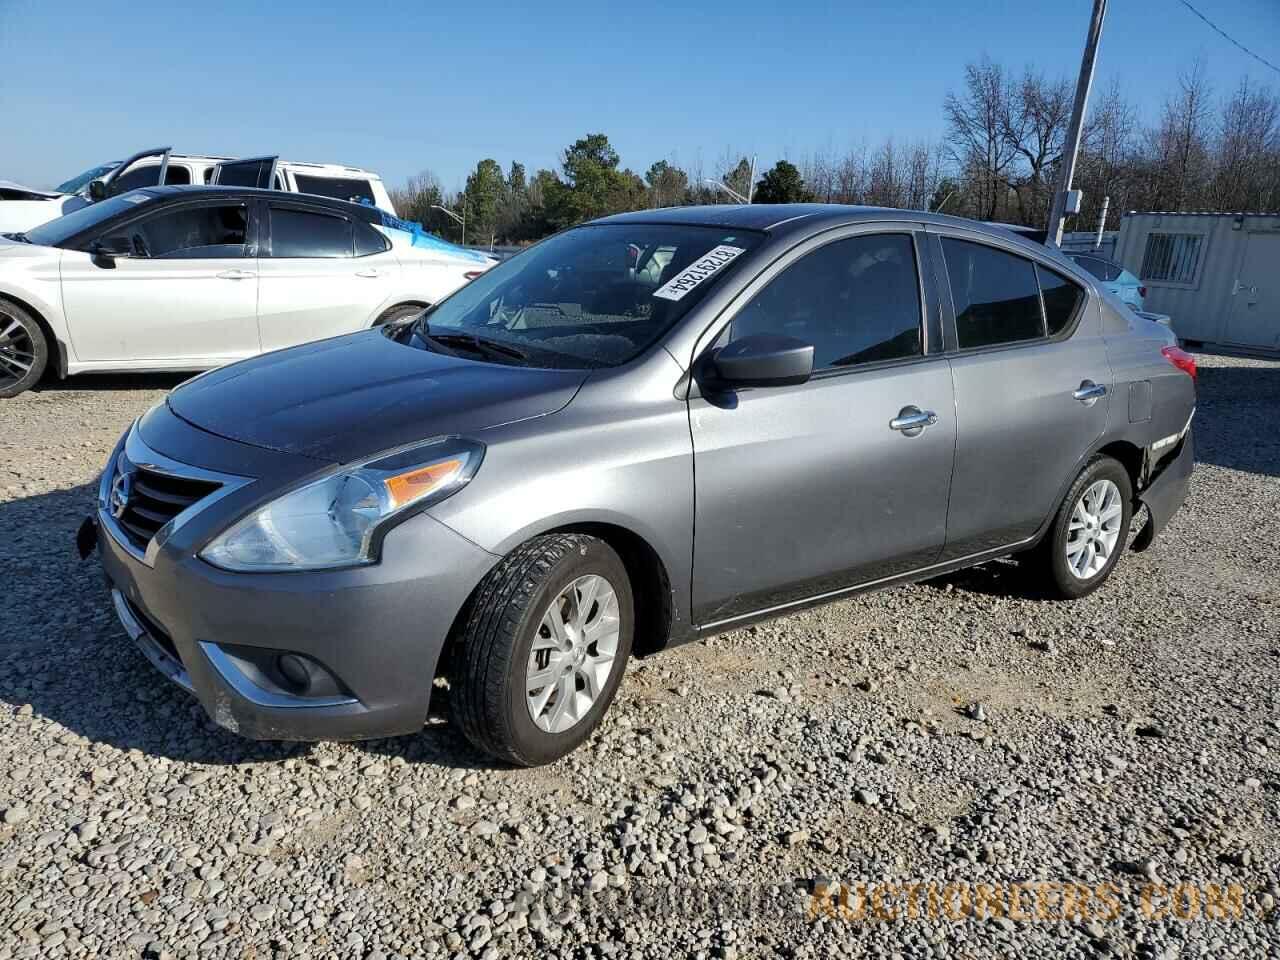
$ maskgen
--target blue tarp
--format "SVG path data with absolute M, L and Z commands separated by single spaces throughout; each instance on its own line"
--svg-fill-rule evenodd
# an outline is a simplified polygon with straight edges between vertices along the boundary
M 398 218 L 384 211 L 380 211 L 382 225 L 387 228 L 402 231 L 411 235 L 413 246 L 433 250 L 480 263 L 488 263 L 490 258 L 483 254 L 451 243 L 426 231 L 419 223 Z

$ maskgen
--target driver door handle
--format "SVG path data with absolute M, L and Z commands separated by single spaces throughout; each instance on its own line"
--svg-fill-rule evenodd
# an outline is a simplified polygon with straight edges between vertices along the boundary
M 355 276 L 363 278 L 379 278 L 383 273 L 377 268 L 366 268 L 355 272 Z
M 216 274 L 217 278 L 232 280 L 238 280 L 251 279 L 256 277 L 256 273 L 250 270 L 236 269 L 231 269 L 220 272 Z
M 923 410 L 913 406 L 907 406 L 902 409 L 897 416 L 889 422 L 890 429 L 901 432 L 906 436 L 911 437 L 919 435 L 925 428 L 936 424 L 938 420 L 937 414 L 933 411 Z

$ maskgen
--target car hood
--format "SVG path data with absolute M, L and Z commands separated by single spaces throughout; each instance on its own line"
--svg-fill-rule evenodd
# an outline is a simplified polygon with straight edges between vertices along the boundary
M 8 180 L 0 180 L 0 189 L 7 192 L 22 193 L 28 195 L 20 198 L 26 200 L 51 200 L 60 198 L 67 195 L 57 191 L 53 191 L 30 187 Z
M 47 259 L 57 251 L 49 247 L 18 241 L 12 241 L 0 235 L 0 262 L 9 261 Z
M 337 463 L 353 462 L 401 445 L 438 436 L 467 435 L 512 422 L 552 414 L 567 405 L 586 378 L 587 371 L 533 369 L 461 359 L 397 343 L 375 330 L 308 344 L 247 360 L 207 373 L 170 393 L 168 405 L 177 416 L 210 433 L 256 446 Z

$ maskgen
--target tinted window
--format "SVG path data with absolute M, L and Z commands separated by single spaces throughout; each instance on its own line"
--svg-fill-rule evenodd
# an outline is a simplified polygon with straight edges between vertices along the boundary
M 272 158 L 238 161 L 229 161 L 218 164 L 216 184 L 227 186 L 266 188 L 270 185 L 271 172 L 275 163 Z
M 319 195 L 354 202 L 375 203 L 370 181 L 358 178 L 330 177 L 307 175 L 294 172 L 294 179 L 299 192 Z
M 786 335 L 814 345 L 814 369 L 901 358 L 921 353 L 921 315 L 914 250 L 911 237 L 905 233 L 857 237 L 833 242 L 803 257 L 774 279 L 739 312 L 732 323 L 731 339 L 760 334 Z
M 389 241 L 379 232 L 367 224 L 355 221 L 355 255 L 359 257 L 385 252 L 390 246 Z
M 160 259 L 241 257 L 245 256 L 247 213 L 245 205 L 200 206 L 171 210 L 110 232 L 112 236 L 126 236 L 134 255 Z
M 1036 269 L 1040 284 L 1048 332 L 1052 336 L 1064 330 L 1069 325 L 1084 297 L 1083 290 L 1065 277 L 1037 264 Z
M 111 187 L 111 194 L 118 195 L 138 188 L 157 185 L 159 176 L 159 163 L 153 163 L 131 169 L 114 180 Z M 171 165 L 166 169 L 165 184 L 170 185 L 186 185 L 191 183 L 190 170 L 183 166 Z
M 353 247 L 352 224 L 344 218 L 313 212 L 271 207 L 271 240 L 272 256 L 276 258 L 335 258 L 352 256 Z
M 1097 279 L 1101 281 L 1108 282 L 1118 279 L 1122 269 L 1117 265 L 1098 258 L 1083 256 L 1074 256 L 1070 258 Z
M 959 345 L 962 349 L 987 346 L 1039 338 L 1045 335 L 1045 331 L 1034 264 L 1030 261 L 981 244 L 943 237 L 945 259 L 954 304 Z

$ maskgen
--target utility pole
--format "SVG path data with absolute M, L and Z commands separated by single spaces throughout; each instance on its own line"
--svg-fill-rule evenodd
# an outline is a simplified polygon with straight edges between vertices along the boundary
M 748 187 L 746 204 L 751 204 L 754 191 L 756 163 L 757 155 L 753 155 L 751 161 Z
M 438 210 L 445 214 L 461 225 L 462 234 L 461 245 L 465 246 L 466 234 L 466 204 L 464 200 L 461 216 L 443 206 L 434 204 L 430 208 Z
M 1104 196 L 1104 198 L 1098 223 L 1094 247 L 1096 251 L 1101 248 L 1109 206 L 1109 196 Z
M 1070 124 L 1060 164 L 1060 171 L 1046 232 L 1046 242 L 1056 246 L 1060 246 L 1068 193 L 1071 189 L 1083 128 L 1086 108 L 1094 73 L 1095 63 L 1108 0 L 1094 0 L 1092 16 L 1079 74 Z

